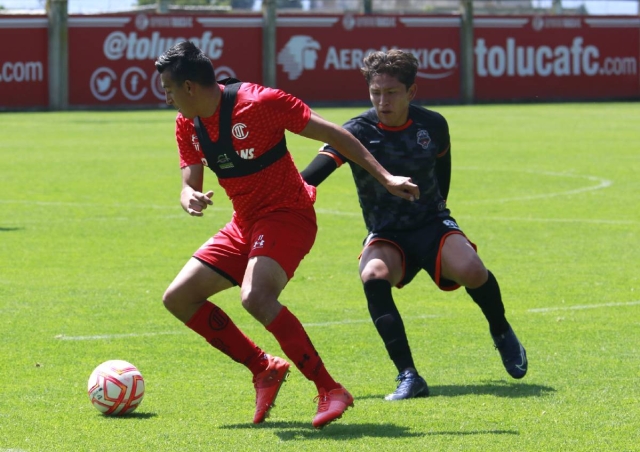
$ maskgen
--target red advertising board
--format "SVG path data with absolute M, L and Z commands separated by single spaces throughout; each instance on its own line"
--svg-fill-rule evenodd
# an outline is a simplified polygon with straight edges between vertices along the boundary
M 478 101 L 601 99 L 639 98 L 640 94 L 640 74 L 637 66 L 640 61 L 640 17 L 554 16 L 501 17 L 476 17 L 474 21 L 475 96 Z
M 0 48 L 0 109 L 35 108 L 46 108 L 48 104 L 48 26 L 47 17 L 21 16 L 15 16 L 0 16 L 0 40 L 3 44 Z
M 474 98 L 480 102 L 560 100 L 640 99 L 640 16 L 479 16 L 474 19 Z M 153 63 L 159 55 L 173 44 L 186 39 L 193 40 L 212 59 L 219 77 L 231 76 L 248 81 L 262 83 L 263 19 L 261 15 L 143 14 L 71 15 L 68 19 L 69 81 L 69 106 L 76 107 L 151 106 L 164 102 L 164 95 Z M 278 15 L 276 43 L 276 86 L 309 102 L 345 103 L 366 101 L 366 85 L 359 71 L 363 57 L 370 51 L 399 48 L 413 52 L 419 60 L 417 100 L 425 102 L 443 101 L 458 102 L 461 98 L 460 16 L 392 15 L 297 15 Z M 3 45 L 0 49 L 0 109 L 48 108 L 48 24 L 46 16 L 0 16 L 0 39 L 6 43 L 20 42 L 20 46 Z
M 347 14 L 322 16 L 280 16 L 277 22 L 277 86 L 309 102 L 335 102 L 362 101 L 367 99 L 367 88 L 359 69 L 362 65 L 362 58 L 371 51 L 398 48 L 414 52 L 419 62 L 417 100 L 456 100 L 460 98 L 460 21 L 459 17 L 386 15 L 355 15 Z
M 262 82 L 262 16 L 207 16 L 185 15 L 132 14 L 128 15 L 69 16 L 69 104 L 74 106 L 147 105 L 162 103 L 165 98 L 154 63 L 158 56 L 174 44 L 184 40 L 194 41 L 212 60 L 219 78 L 230 76 L 249 81 Z

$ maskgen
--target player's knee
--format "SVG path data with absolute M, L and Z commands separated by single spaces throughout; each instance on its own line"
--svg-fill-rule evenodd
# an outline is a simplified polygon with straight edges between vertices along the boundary
M 259 314 L 265 304 L 266 304 L 268 297 L 267 295 L 260 291 L 249 289 L 242 288 L 241 293 L 241 301 L 243 308 L 253 315 Z
M 487 281 L 488 277 L 488 272 L 480 260 L 473 260 L 465 265 L 464 272 L 463 285 L 468 288 L 472 289 L 477 288 L 481 286 Z
M 169 287 L 165 292 L 162 299 L 164 307 L 171 313 L 176 314 L 180 309 L 181 304 L 180 299 L 177 294 L 173 287 Z
M 243 308 L 264 325 L 266 326 L 272 322 L 278 314 L 282 306 L 277 299 L 276 295 L 255 290 L 243 290 L 241 294 L 241 300 Z
M 389 281 L 391 277 L 389 268 L 385 265 L 376 264 L 376 262 L 371 261 L 363 268 L 361 268 L 360 274 L 362 283 L 365 283 L 372 280 L 385 280 Z
M 383 271 L 377 271 L 374 269 L 370 270 L 366 270 L 361 272 L 361 280 L 363 284 L 369 281 L 374 280 L 389 280 L 389 272 Z

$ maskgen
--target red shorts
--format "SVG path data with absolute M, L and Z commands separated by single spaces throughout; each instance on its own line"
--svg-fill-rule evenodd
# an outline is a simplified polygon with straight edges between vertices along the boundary
M 301 210 L 281 210 L 270 213 L 248 226 L 240 228 L 235 217 L 213 237 L 203 244 L 195 253 L 194 257 L 211 267 L 236 285 L 241 285 L 249 259 L 256 256 L 267 256 L 275 260 L 285 271 L 290 280 L 293 276 L 295 271 L 304 257 L 312 248 L 317 232 L 316 214 L 313 208 Z

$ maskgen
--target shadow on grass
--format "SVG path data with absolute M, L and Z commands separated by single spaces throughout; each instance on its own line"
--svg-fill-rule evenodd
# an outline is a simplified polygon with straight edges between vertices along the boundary
M 369 423 L 361 424 L 332 424 L 320 430 L 315 429 L 307 422 L 268 422 L 256 425 L 250 423 L 221 426 L 222 429 L 273 429 L 275 434 L 283 441 L 306 439 L 311 440 L 317 439 L 322 440 L 329 439 L 351 441 L 357 438 L 413 438 L 429 436 L 449 436 L 492 435 L 519 435 L 518 431 L 508 430 L 444 431 L 424 432 L 415 432 L 406 427 L 387 423 L 373 424 Z
M 0 227 L 0 232 L 9 232 L 16 231 L 24 229 L 25 228 L 17 227 Z
M 156 417 L 158 413 L 144 412 L 135 412 L 127 414 L 120 416 L 104 416 L 105 419 L 115 420 L 148 419 Z
M 429 385 L 430 394 L 429 398 L 438 397 L 454 397 L 470 395 L 492 395 L 497 397 L 514 398 L 539 397 L 555 392 L 554 388 L 547 386 L 535 384 L 520 383 L 514 383 L 496 380 L 484 384 L 462 385 Z M 370 395 L 357 397 L 357 399 L 383 399 L 385 395 Z
M 499 397 L 514 398 L 537 397 L 543 396 L 557 391 L 552 387 L 538 384 L 518 383 L 513 383 L 502 381 L 491 381 L 485 384 L 463 385 L 442 385 L 430 387 L 431 396 L 453 397 L 467 395 L 493 395 Z
M 228 429 L 273 429 L 275 434 L 283 441 L 305 439 L 321 439 L 350 440 L 367 437 L 376 438 L 394 438 L 401 437 L 405 438 L 416 437 L 422 437 L 426 435 L 422 433 L 411 432 L 409 428 L 388 423 L 382 424 L 332 424 L 320 430 L 313 428 L 310 422 L 264 422 L 266 423 L 255 425 L 250 423 L 221 426 L 221 428 Z

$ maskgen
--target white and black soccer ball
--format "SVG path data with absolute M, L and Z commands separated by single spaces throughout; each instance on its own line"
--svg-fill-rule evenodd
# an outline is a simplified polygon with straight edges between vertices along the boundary
M 131 363 L 121 360 L 109 360 L 97 366 L 90 376 L 88 382 L 88 394 L 91 402 L 95 408 L 105 415 L 124 415 L 133 412 L 140 404 L 143 398 L 145 390 L 144 380 L 139 370 Z

